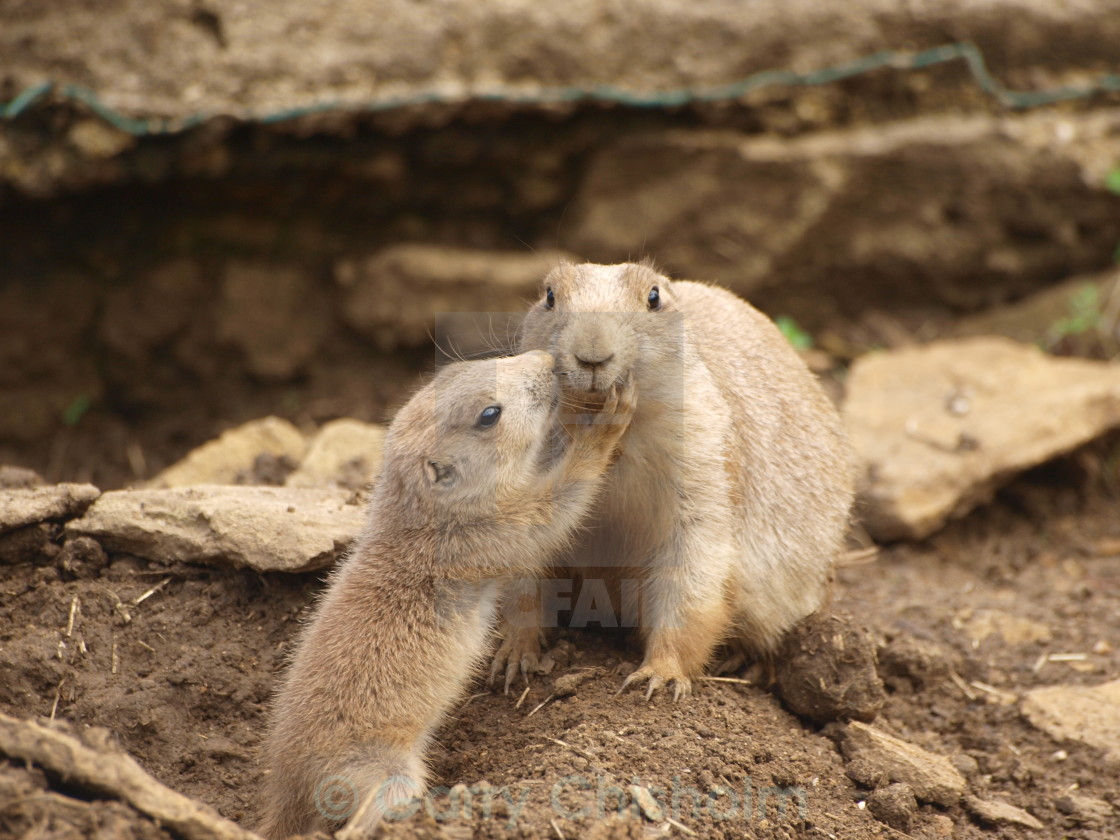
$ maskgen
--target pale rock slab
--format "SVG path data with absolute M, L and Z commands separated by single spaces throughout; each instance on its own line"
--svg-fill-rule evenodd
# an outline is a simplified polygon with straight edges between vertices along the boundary
M 1021 704 L 1022 713 L 1031 724 L 1045 732 L 1058 741 L 1075 741 L 1104 750 L 1106 762 L 1120 765 L 1120 679 L 1095 686 L 1054 686 L 1033 690 L 1027 693 Z
M 349 490 L 203 485 L 184 488 L 114 491 L 102 495 L 83 517 L 67 524 L 68 533 L 95 537 L 108 551 L 128 553 L 168 563 L 226 563 L 262 571 L 304 572 L 324 568 L 335 562 L 362 528 L 365 513 Z
M 246 423 L 225 432 L 217 438 L 200 446 L 186 455 L 183 459 L 162 471 L 146 485 L 153 488 L 186 487 L 203 484 L 235 484 L 240 475 L 250 473 L 257 458 L 262 455 L 269 455 L 299 463 L 307 452 L 308 444 L 302 433 L 290 422 L 278 417 L 270 416 Z
M 969 795 L 964 801 L 966 809 L 981 822 L 990 825 L 1014 825 L 1034 829 L 1041 829 L 1045 826 L 1029 812 L 1005 802 L 994 800 L 983 800 Z
M 935 754 L 860 722 L 852 721 L 842 732 L 841 749 L 848 762 L 847 774 L 863 786 L 877 788 L 886 783 L 903 783 L 909 785 L 918 800 L 950 807 L 959 801 L 966 787 L 966 780 L 946 757 Z
M 285 485 L 291 487 L 311 487 L 334 486 L 350 489 L 360 489 L 368 485 L 380 470 L 386 426 L 366 423 L 357 420 L 345 418 L 326 423 L 312 439 L 307 452 L 298 468 L 286 478 Z
M 1036 348 L 993 336 L 933 342 L 929 345 L 866 355 L 854 364 L 848 379 L 844 410 L 852 440 L 867 469 L 867 482 L 860 499 L 866 527 L 877 540 L 922 539 L 985 501 L 1012 475 L 1081 446 L 1120 424 L 1120 364 L 1047 356 Z
M 98 498 L 101 490 L 89 484 L 64 483 L 60 484 L 30 488 L 0 489 L 0 534 L 26 526 L 50 520 L 60 520 L 78 516 Z

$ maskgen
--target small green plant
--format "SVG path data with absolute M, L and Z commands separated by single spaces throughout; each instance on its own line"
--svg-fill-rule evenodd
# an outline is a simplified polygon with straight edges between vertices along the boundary
M 781 332 L 794 348 L 798 350 L 804 350 L 811 349 L 814 343 L 811 335 L 801 328 L 791 316 L 781 315 L 775 318 L 775 322 Z
M 1054 322 L 1049 331 L 1052 344 L 1064 338 L 1080 336 L 1097 329 L 1102 319 L 1102 314 L 1099 290 L 1095 284 L 1086 283 L 1075 291 L 1068 300 L 1068 310 L 1066 315 Z
M 1105 185 L 1108 190 L 1116 194 L 1120 194 L 1120 166 L 1116 166 L 1109 171 L 1105 178 Z
M 62 415 L 62 421 L 66 426 L 71 427 L 76 426 L 92 406 L 92 402 L 87 395 L 79 395 L 67 406 Z

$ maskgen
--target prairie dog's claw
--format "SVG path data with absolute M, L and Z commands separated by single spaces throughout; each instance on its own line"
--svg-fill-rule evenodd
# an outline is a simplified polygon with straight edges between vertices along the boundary
M 541 672 L 539 658 L 540 651 L 543 643 L 542 632 L 537 628 L 514 628 L 510 627 L 494 654 L 488 684 L 493 689 L 499 678 L 503 678 L 504 693 L 508 694 L 520 671 L 527 684 L 531 675 Z
M 660 673 L 658 669 L 650 665 L 643 665 L 628 676 L 624 681 L 617 694 L 620 694 L 629 687 L 648 680 L 645 698 L 648 702 L 658 690 L 671 684 L 673 688 L 673 702 L 689 697 L 692 689 L 691 679 L 683 674 L 676 674 L 668 675 Z

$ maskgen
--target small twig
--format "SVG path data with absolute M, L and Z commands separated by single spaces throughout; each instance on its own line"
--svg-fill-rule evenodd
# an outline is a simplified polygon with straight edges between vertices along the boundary
M 1087 653 L 1052 653 L 1047 656 L 1048 662 L 1078 662 L 1088 660 L 1089 656 Z
M 555 819 L 551 819 L 550 824 L 554 830 L 559 840 L 566 840 L 565 836 L 561 830 Z
M 713 676 L 702 676 L 697 678 L 700 681 L 725 683 L 746 685 L 750 686 L 755 684 L 751 680 L 740 678 Z
M 50 715 L 50 722 L 53 724 L 59 704 L 61 695 L 61 690 L 65 681 L 65 677 L 63 677 L 56 687 L 56 691 Z
M 961 676 L 951 669 L 949 672 L 949 677 L 968 699 L 973 701 L 977 699 L 978 697 L 971 689 Z
M 77 595 L 74 595 L 70 605 L 68 622 L 65 634 L 67 638 L 71 637 L 73 632 L 74 624 L 79 605 L 79 599 Z
M 469 696 L 463 703 L 460 708 L 461 709 L 466 708 L 474 700 L 478 698 L 487 696 L 490 692 L 483 692 Z
M 174 577 L 167 577 L 133 600 L 133 605 L 138 605 L 151 596 L 159 591 L 171 581 Z
M 118 644 L 115 640 L 111 647 L 111 674 L 117 674 L 119 665 Z
M 520 708 L 527 696 L 530 691 L 531 687 L 527 685 L 522 693 L 519 698 L 514 707 L 515 709 Z
M 577 754 L 590 760 L 596 760 L 596 756 L 588 751 L 561 740 L 545 736 L 547 740 L 551 741 L 565 748 L 569 749 Z
M 671 818 L 667 818 L 666 822 L 689 836 L 697 836 L 697 833 L 683 824 Z
M 979 681 L 971 681 L 969 685 L 978 690 L 984 692 L 993 696 L 1005 703 L 1013 702 L 1018 698 L 1015 694 L 1001 690 L 990 685 Z
M 555 695 L 549 695 L 540 703 L 527 714 L 526 717 L 531 717 L 548 703 L 555 698 Z

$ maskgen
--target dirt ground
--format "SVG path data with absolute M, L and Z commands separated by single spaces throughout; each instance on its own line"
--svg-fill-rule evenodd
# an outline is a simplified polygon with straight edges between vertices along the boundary
M 876 725 L 953 761 L 976 795 L 1025 807 L 1045 825 L 1043 830 L 979 825 L 962 807 L 920 806 L 905 835 L 877 821 L 864 806 L 870 792 L 851 781 L 828 730 L 796 718 L 763 685 L 707 681 L 685 702 L 615 693 L 623 676 L 641 658 L 636 644 L 622 635 L 571 629 L 558 631 L 553 674 L 536 679 L 524 697 L 489 692 L 480 683 L 440 734 L 432 758 L 436 791 L 421 811 L 384 829 L 388 837 L 628 838 L 692 832 L 711 838 L 1072 837 L 1095 840 L 1116 837 L 1117 825 L 1068 807 L 1070 792 L 1120 804 L 1120 778 L 1102 770 L 1102 755 L 1087 746 L 1057 743 L 1021 719 L 1017 700 L 1027 689 L 1052 684 L 1095 684 L 1120 676 L 1120 516 L 1116 461 L 1120 440 L 1114 437 L 1016 480 L 994 502 L 924 543 L 891 545 L 870 561 L 840 569 L 834 609 L 852 614 L 876 636 L 888 700 Z M 262 772 L 258 762 L 270 694 L 290 643 L 321 582 L 316 576 L 267 575 L 214 568 L 166 566 L 125 556 L 106 557 L 91 551 L 38 552 L 0 570 L 0 710 L 21 717 L 40 716 L 111 728 L 127 751 L 163 783 L 214 806 L 227 817 L 252 827 Z M 118 802 L 99 800 L 88 806 L 46 795 L 45 787 L 90 798 L 36 772 L 0 762 L 0 836 L 51 838 L 83 836 L 166 837 L 166 831 Z M 653 791 L 679 826 L 641 821 L 624 791 L 637 782 Z M 550 699 L 555 678 L 577 670 L 589 674 L 574 696 Z M 445 794 L 460 782 L 475 790 L 471 814 Z M 1046 663 L 1044 653 L 1083 654 Z

